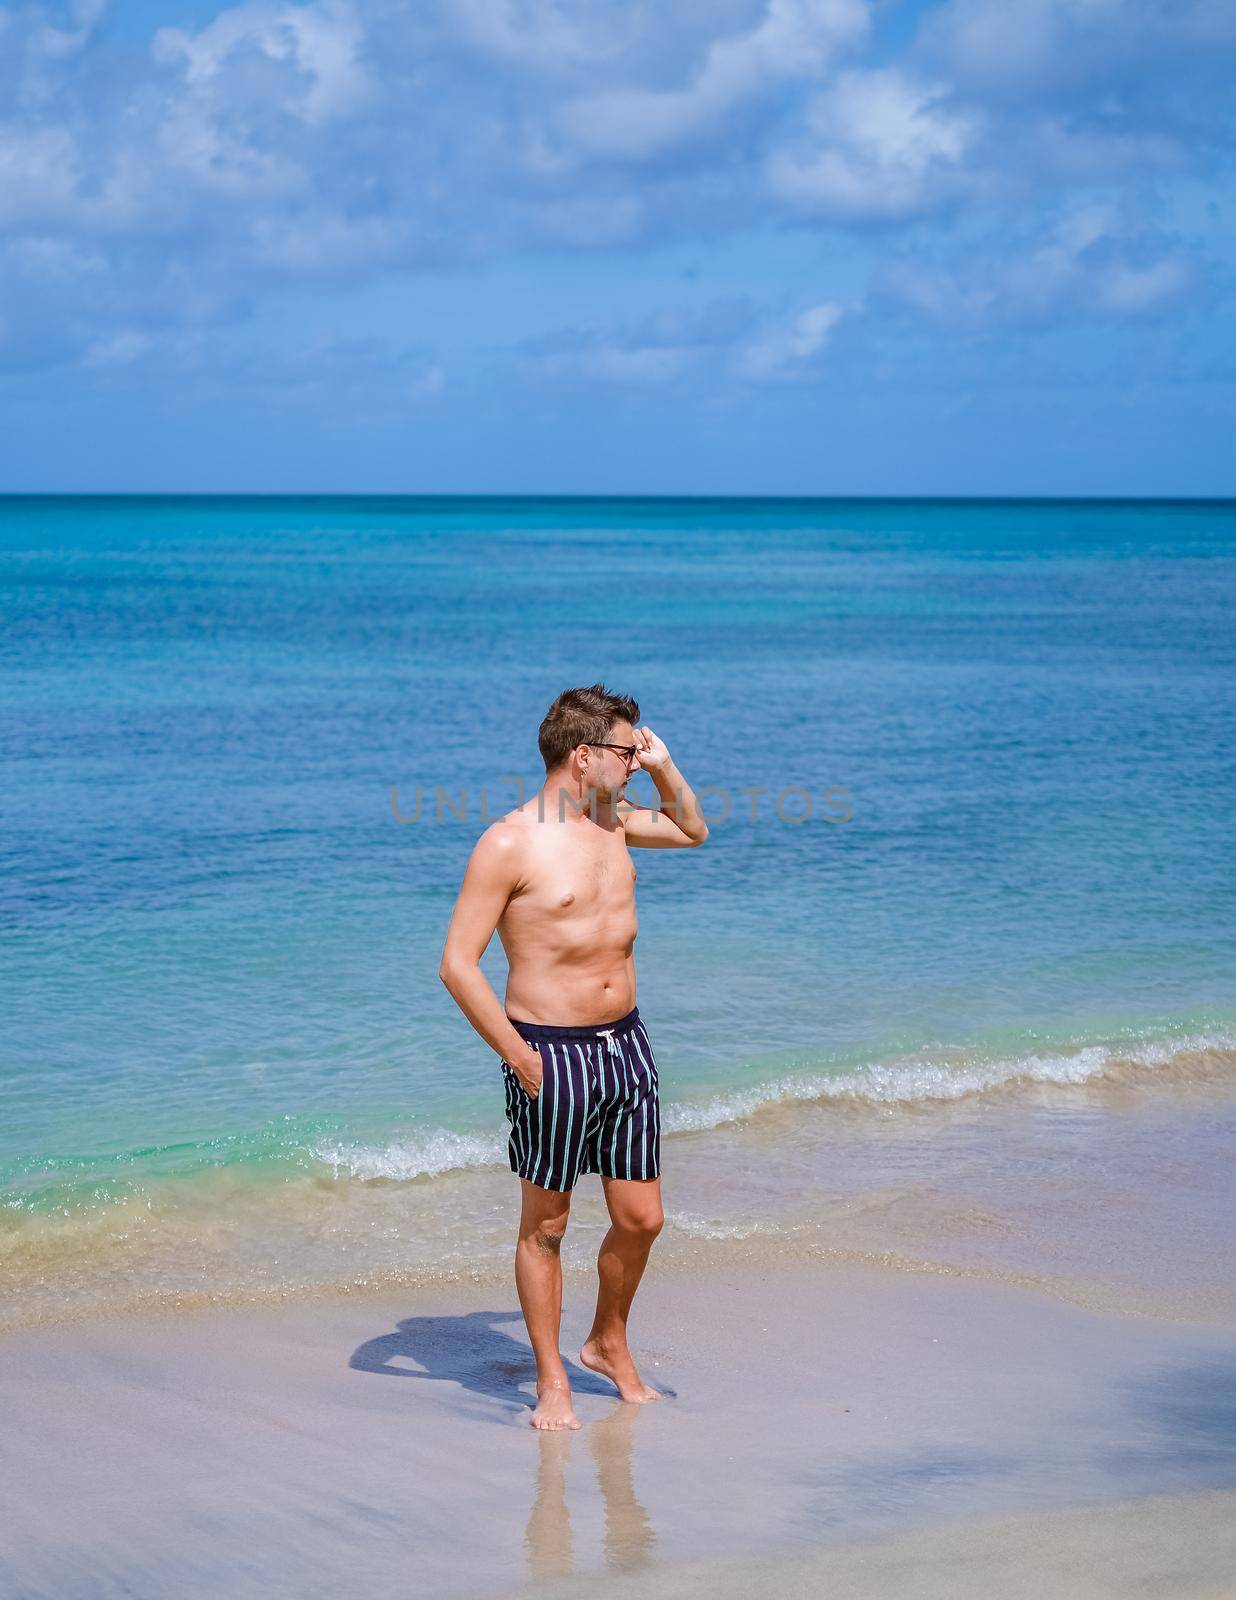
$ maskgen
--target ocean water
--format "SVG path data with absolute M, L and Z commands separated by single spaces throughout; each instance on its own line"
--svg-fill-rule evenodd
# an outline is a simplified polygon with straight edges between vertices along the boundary
M 0 1096 L 0 1264 L 14 1315 L 155 1296 L 260 1294 L 503 1265 L 518 1194 L 508 1167 L 499 1066 L 436 978 L 444 932 L 474 838 L 543 779 L 535 732 L 562 687 L 599 681 L 634 696 L 715 819 L 702 851 L 638 851 L 638 1002 L 658 1056 L 664 1100 L 668 1256 L 730 1241 L 846 1238 L 856 1250 L 1010 1234 L 992 1207 L 1016 1176 L 1033 1210 L 1068 1171 L 1119 1173 L 1122 1204 L 1172 1272 L 1173 1218 L 1207 1222 L 1223 1261 L 1236 1065 L 1236 870 L 1233 866 L 1236 504 L 1221 502 L 983 502 L 84 497 L 0 499 L 3 787 Z M 496 937 L 483 965 L 500 996 L 505 968 Z M 1003 1267 L 1047 1271 L 1045 1262 L 1008 1247 Z

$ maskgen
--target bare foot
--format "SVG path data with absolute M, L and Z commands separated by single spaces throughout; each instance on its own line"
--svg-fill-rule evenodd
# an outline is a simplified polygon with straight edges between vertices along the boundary
M 531 1426 L 543 1429 L 577 1429 L 582 1425 L 572 1410 L 570 1386 L 561 1380 L 551 1380 L 543 1384 L 538 1383 L 538 1402 L 529 1420 Z
M 610 1379 L 616 1385 L 623 1400 L 640 1403 L 664 1398 L 661 1392 L 645 1384 L 639 1377 L 628 1349 L 624 1344 L 619 1347 L 607 1346 L 590 1337 L 580 1350 L 580 1361 L 582 1365 Z

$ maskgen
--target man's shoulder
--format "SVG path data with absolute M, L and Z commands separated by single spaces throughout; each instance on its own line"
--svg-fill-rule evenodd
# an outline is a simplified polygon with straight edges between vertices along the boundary
M 472 857 L 484 873 L 502 880 L 512 897 L 522 894 L 541 876 L 545 866 L 544 859 L 536 845 L 537 830 L 535 814 L 529 815 L 519 808 L 491 823 L 478 838 Z
M 475 853 L 495 862 L 524 862 L 529 858 L 535 821 L 519 808 L 490 823 L 477 839 Z
M 529 825 L 518 810 L 492 821 L 477 838 L 477 848 L 483 847 L 490 852 L 507 852 L 521 848 L 527 837 Z

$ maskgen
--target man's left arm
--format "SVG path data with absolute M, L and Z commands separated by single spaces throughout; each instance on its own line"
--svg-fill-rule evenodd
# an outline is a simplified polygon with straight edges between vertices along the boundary
M 661 802 L 658 808 L 634 807 L 621 813 L 628 845 L 653 848 L 685 848 L 698 846 L 707 839 L 709 831 L 695 794 L 673 761 L 667 747 L 648 726 L 635 730 L 640 767 L 650 774 Z

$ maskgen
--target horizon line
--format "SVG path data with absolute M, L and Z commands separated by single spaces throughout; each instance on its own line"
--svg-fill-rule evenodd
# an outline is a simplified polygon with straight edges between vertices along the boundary
M 0 501 L 68 499 L 322 500 L 487 501 L 567 502 L 586 501 L 633 502 L 659 501 L 723 503 L 784 502 L 834 503 L 838 502 L 976 504 L 1039 503 L 1149 504 L 1230 504 L 1236 502 L 1236 494 L 1015 494 L 738 493 L 620 492 L 491 491 L 476 493 L 463 491 L 303 490 L 0 490 Z

